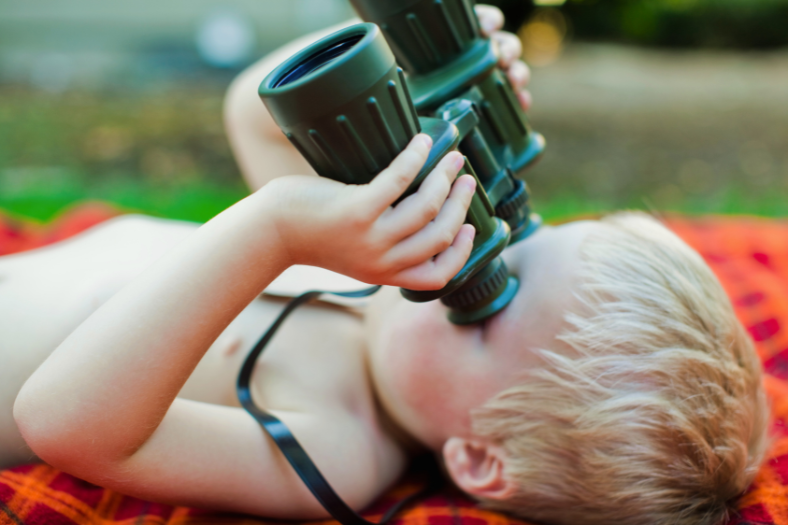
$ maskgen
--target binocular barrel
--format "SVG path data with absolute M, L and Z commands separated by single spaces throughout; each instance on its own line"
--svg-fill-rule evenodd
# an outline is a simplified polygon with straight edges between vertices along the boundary
M 350 0 L 354 8 L 363 20 L 377 24 L 383 31 L 401 66 L 411 75 L 427 74 L 455 60 L 481 39 L 480 29 L 470 1 L 458 0 L 422 1 L 418 0 Z
M 544 140 L 540 135 L 531 131 L 524 113 L 504 74 L 496 67 L 498 59 L 493 42 L 481 36 L 478 21 L 473 10 L 473 0 L 349 0 L 363 20 L 377 24 L 383 32 L 398 62 L 406 71 L 413 101 L 418 112 L 423 115 L 434 114 L 448 101 L 457 97 L 473 99 L 481 118 L 479 129 L 502 167 L 508 167 L 514 175 L 521 175 L 523 170 L 539 157 L 544 148 Z
M 367 183 L 385 168 L 419 131 L 430 135 L 434 143 L 427 162 L 402 198 L 412 193 L 446 153 L 458 148 L 467 158 L 462 172 L 477 177 L 477 189 L 465 220 L 476 228 L 473 251 L 463 269 L 441 290 L 430 292 L 401 290 L 405 298 L 419 303 L 440 298 L 449 308 L 449 319 L 456 324 L 470 324 L 484 319 L 503 309 L 513 298 L 519 283 L 508 272 L 499 255 L 516 233 L 516 241 L 526 236 L 538 226 L 538 219 L 531 217 L 526 185 L 513 177 L 540 154 L 544 143 L 539 135 L 531 132 L 507 80 L 496 67 L 497 59 L 489 41 L 482 39 L 470 3 L 463 0 L 354 0 L 362 17 L 381 22 L 380 26 L 366 22 L 342 30 L 312 44 L 275 68 L 261 83 L 258 94 L 287 137 L 320 175 L 351 185 Z M 418 88 L 423 105 L 413 104 L 411 89 Z M 407 78 L 396 62 L 404 64 L 411 73 Z

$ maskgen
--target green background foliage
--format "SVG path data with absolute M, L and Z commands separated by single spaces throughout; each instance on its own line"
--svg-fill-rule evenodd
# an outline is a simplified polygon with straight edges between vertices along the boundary
M 535 128 L 549 139 L 544 161 L 527 174 L 535 209 L 549 219 L 626 208 L 693 213 L 742 213 L 784 217 L 788 212 L 788 147 L 788 98 L 763 94 L 763 78 L 773 86 L 788 85 L 788 79 L 769 78 L 788 68 L 788 54 L 775 48 L 788 45 L 788 0 L 569 0 L 559 8 L 568 19 L 570 46 L 558 64 L 533 71 L 534 108 L 530 114 Z M 180 219 L 204 221 L 247 194 L 225 136 L 222 123 L 223 86 L 218 83 L 175 82 L 164 89 L 70 90 L 52 93 L 19 85 L 0 85 L 0 210 L 45 221 L 84 199 L 108 201 L 124 209 Z M 681 74 L 705 80 L 700 89 L 715 83 L 710 75 L 734 69 L 722 82 L 740 81 L 742 87 L 727 99 L 711 104 L 681 104 L 683 87 L 670 88 L 677 103 L 652 101 L 647 93 L 633 103 L 630 86 L 640 82 L 670 85 Z M 642 58 L 636 53 L 629 63 L 617 61 L 624 43 L 664 49 L 654 56 L 639 50 L 647 66 L 664 67 L 665 77 L 655 74 L 648 81 L 635 70 Z M 516 30 L 533 12 L 534 7 L 520 0 L 496 0 L 506 12 L 510 30 Z M 697 48 L 723 50 L 727 61 L 710 73 L 707 64 L 717 55 L 705 55 Z M 757 80 L 747 65 L 757 62 L 760 76 Z M 552 72 L 573 69 L 578 73 L 562 77 Z M 587 42 L 606 42 L 605 46 L 589 46 Z M 681 61 L 683 70 L 667 67 Z M 574 48 L 592 50 L 578 56 Z M 616 84 L 618 76 L 633 83 Z M 705 102 L 703 92 L 695 98 Z

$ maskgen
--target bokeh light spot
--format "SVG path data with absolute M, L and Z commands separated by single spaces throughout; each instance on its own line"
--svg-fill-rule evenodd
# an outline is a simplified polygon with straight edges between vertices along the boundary
M 529 20 L 520 27 L 518 35 L 522 43 L 524 60 L 534 66 L 546 66 L 559 58 L 564 48 L 564 42 L 567 32 L 567 22 L 563 14 L 555 8 L 541 8 L 536 10 Z

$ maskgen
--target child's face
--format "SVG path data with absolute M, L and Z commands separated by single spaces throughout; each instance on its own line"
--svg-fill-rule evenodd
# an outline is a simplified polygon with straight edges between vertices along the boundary
M 564 316 L 575 300 L 572 292 L 579 263 L 579 246 L 589 233 L 607 226 L 595 221 L 581 221 L 554 227 L 544 227 L 531 237 L 505 250 L 503 255 L 511 273 L 520 278 L 520 288 L 513 302 L 503 311 L 483 324 L 464 327 L 451 324 L 446 317 L 446 308 L 438 301 L 422 304 L 412 303 L 401 297 L 397 289 L 387 288 L 375 296 L 368 315 L 370 368 L 381 403 L 400 426 L 433 450 L 439 450 L 449 436 L 471 437 L 470 411 L 481 406 L 496 394 L 520 382 L 527 370 L 541 364 L 535 350 L 548 348 L 555 351 L 569 352 L 555 337 L 565 325 Z

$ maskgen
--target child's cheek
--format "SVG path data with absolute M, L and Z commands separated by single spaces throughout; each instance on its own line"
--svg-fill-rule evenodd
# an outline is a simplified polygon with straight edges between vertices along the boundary
M 412 315 L 407 327 L 402 327 L 397 353 L 392 358 L 392 364 L 396 373 L 394 386 L 401 393 L 406 396 L 411 406 L 415 406 L 426 401 L 433 401 L 432 395 L 439 395 L 440 390 L 434 386 L 441 383 L 445 376 L 444 363 L 445 359 L 442 355 L 437 343 L 440 339 L 440 335 L 435 325 L 428 322 L 428 315 Z M 432 305 L 419 305 L 419 310 Z
M 463 395 L 458 379 L 467 375 L 460 352 L 462 341 L 458 340 L 456 332 L 445 319 L 445 309 L 438 304 L 417 305 L 408 317 L 405 326 L 401 326 L 396 353 L 390 356 L 391 384 L 402 401 L 428 434 L 437 426 L 464 424 L 461 407 Z

